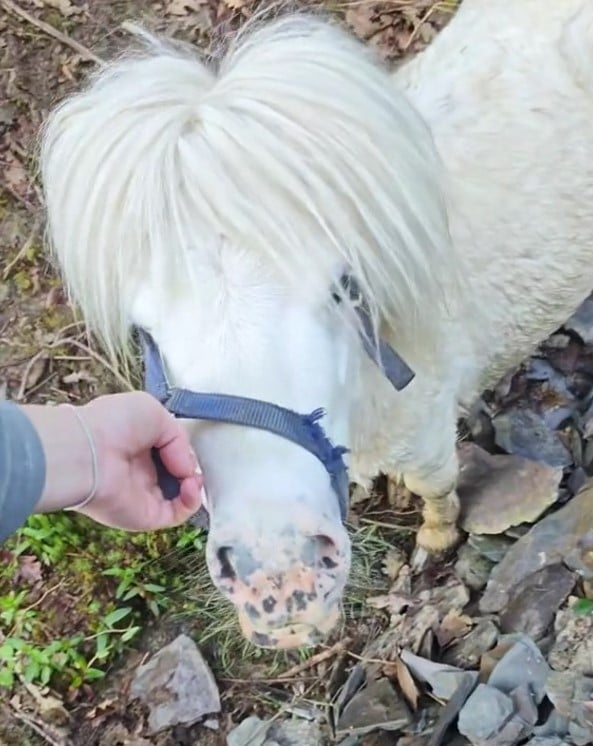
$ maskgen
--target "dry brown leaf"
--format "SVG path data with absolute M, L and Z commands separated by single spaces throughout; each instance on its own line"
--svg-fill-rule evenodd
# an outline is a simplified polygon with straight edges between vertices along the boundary
M 492 671 L 497 664 L 512 647 L 515 644 L 514 641 L 503 641 L 483 654 L 480 663 L 479 670 L 480 680 L 484 682 L 488 680 Z
M 378 609 L 387 609 L 393 615 L 397 615 L 413 603 L 412 597 L 406 595 L 395 593 L 390 593 L 383 595 L 375 596 L 367 598 L 367 604 L 372 607 Z
M 165 14 L 179 16 L 185 16 L 194 11 L 198 11 L 207 4 L 206 0 L 169 0 L 165 6 Z
M 394 663 L 396 670 L 396 678 L 403 694 L 414 711 L 416 711 L 419 697 L 419 691 L 413 678 L 408 668 L 398 656 Z
M 25 200 L 28 190 L 28 177 L 24 165 L 13 153 L 9 152 L 6 156 L 7 164 L 4 169 L 4 179 L 6 184 L 17 194 Z
M 66 18 L 82 13 L 82 8 L 78 7 L 71 2 L 71 0 L 43 0 L 43 5 L 57 9 Z
M 37 385 L 44 376 L 48 360 L 47 355 L 39 355 L 32 363 L 27 371 L 26 377 L 21 388 L 22 394 L 24 394 Z
M 364 40 L 368 40 L 383 29 L 385 25 L 379 13 L 380 3 L 360 3 L 349 7 L 345 15 L 346 22 L 360 39 Z
M 41 562 L 33 555 L 21 555 L 18 560 L 18 568 L 14 578 L 15 582 L 23 581 L 24 583 L 33 585 L 41 580 L 42 580 Z
M 382 568 L 383 572 L 390 580 L 394 581 L 398 576 L 405 563 L 405 558 L 403 554 L 400 550 L 393 548 L 388 551 L 385 556 L 382 563 Z
M 43 721 L 57 726 L 64 725 L 69 721 L 70 717 L 68 712 L 65 708 L 62 700 L 52 694 L 46 689 L 42 689 L 33 684 L 28 682 L 24 682 L 25 687 L 36 703 L 36 708 Z
M 436 630 L 435 635 L 441 648 L 445 647 L 454 640 L 464 637 L 471 629 L 473 625 L 473 619 L 467 615 L 462 614 L 457 610 L 451 608 L 447 613 Z
M 67 374 L 62 377 L 62 382 L 67 385 L 71 385 L 82 382 L 87 382 L 91 383 L 96 382 L 96 378 L 86 371 L 85 370 L 81 370 Z

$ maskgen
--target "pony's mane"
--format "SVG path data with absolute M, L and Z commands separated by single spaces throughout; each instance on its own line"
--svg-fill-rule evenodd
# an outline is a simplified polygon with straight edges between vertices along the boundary
M 351 268 L 370 304 L 375 321 L 421 339 L 424 346 L 438 343 L 434 319 L 446 313 L 443 289 L 456 281 L 438 160 L 427 126 L 396 88 L 393 79 L 371 51 L 331 21 L 310 13 L 292 13 L 244 30 L 219 60 L 203 61 L 196 51 L 144 33 L 146 48 L 118 58 L 98 70 L 85 89 L 63 101 L 49 117 L 42 133 L 40 164 L 48 214 L 48 238 L 70 294 L 90 327 L 113 357 L 127 347 L 134 285 L 150 267 L 159 269 L 159 282 L 178 287 L 191 277 L 190 249 L 217 247 L 221 238 L 242 250 L 257 252 L 267 263 L 304 288 L 318 279 L 325 260 Z

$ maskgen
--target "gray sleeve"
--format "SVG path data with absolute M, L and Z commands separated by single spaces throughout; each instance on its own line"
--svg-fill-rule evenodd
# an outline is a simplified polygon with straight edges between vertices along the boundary
M 41 441 L 32 423 L 20 408 L 12 402 L 0 401 L 0 544 L 24 524 L 41 497 L 45 483 L 46 473 L 45 455 Z

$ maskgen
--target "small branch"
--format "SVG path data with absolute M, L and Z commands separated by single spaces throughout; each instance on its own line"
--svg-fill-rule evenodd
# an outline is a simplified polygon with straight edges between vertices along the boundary
M 8 13 L 9 12 L 27 22 L 55 40 L 77 52 L 84 60 L 91 61 L 101 66 L 105 64 L 103 60 L 82 44 L 54 27 L 48 23 L 37 18 L 11 0 L 0 0 L 0 6 L 4 7 Z
M 13 717 L 20 721 L 30 728 L 51 746 L 69 746 L 70 742 L 69 740 L 57 734 L 55 730 L 48 725 L 37 719 L 17 710 L 13 706 L 12 711 Z
M 12 270 L 27 253 L 33 244 L 41 226 L 41 220 L 37 219 L 29 236 L 21 248 L 16 255 L 7 265 L 3 273 L 2 278 L 5 282 L 7 280 Z
M 331 647 L 313 656 L 308 660 L 289 669 L 278 677 L 278 680 L 290 679 L 325 661 L 334 656 L 343 653 L 352 641 L 351 638 L 346 638 L 336 643 Z

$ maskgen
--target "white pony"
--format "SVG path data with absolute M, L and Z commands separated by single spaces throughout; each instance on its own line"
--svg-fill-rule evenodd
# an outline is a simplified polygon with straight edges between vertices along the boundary
M 217 63 L 201 60 L 196 51 L 148 36 L 148 50 L 117 59 L 99 71 L 83 91 L 63 101 L 50 116 L 43 134 L 41 161 L 51 243 L 72 298 L 110 354 L 127 353 L 133 326 L 147 331 L 157 345 L 173 385 L 191 390 L 261 399 L 302 414 L 324 408 L 323 428 L 331 443 L 347 447 L 350 479 L 366 488 L 380 472 L 399 480 L 425 501 L 418 546 L 429 553 L 451 548 L 458 538 L 456 425 L 459 414 L 566 319 L 593 288 L 593 1 L 542 3 L 537 0 L 465 0 L 456 16 L 427 50 L 392 74 L 341 27 L 316 15 L 296 13 L 247 29 Z M 213 583 L 236 605 L 244 634 L 257 644 L 275 647 L 310 645 L 334 627 L 349 570 L 350 546 L 328 469 L 304 447 L 265 429 L 200 419 L 187 421 L 205 474 L 211 518 L 207 554 Z M 362 345 L 354 303 L 338 283 L 344 272 L 358 283 L 376 332 L 410 365 L 416 377 L 397 392 Z

